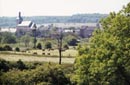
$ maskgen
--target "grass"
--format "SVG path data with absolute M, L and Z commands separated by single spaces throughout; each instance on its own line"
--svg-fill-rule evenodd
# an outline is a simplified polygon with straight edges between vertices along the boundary
M 10 55 L 8 54 L 18 55 L 31 56 L 44 57 L 59 57 L 59 51 L 57 49 L 53 50 L 51 50 L 45 49 L 47 50 L 42 51 L 44 50 L 30 50 L 18 52 L 14 51 L 1 51 L 0 53 L 3 54 L 7 54 Z M 62 51 L 62 57 L 72 58 L 77 56 L 78 55 L 78 51 L 74 49 L 67 49 L 69 50 Z
M 51 62 L 58 63 L 59 62 L 59 58 L 57 57 L 58 58 L 54 57 L 44 57 L 30 56 L 32 55 L 29 56 L 21 55 L 7 54 L 0 54 L 0 58 L 4 59 L 8 61 L 16 61 L 20 60 L 28 62 L 35 62 L 33 61 L 41 62 Z M 75 58 L 62 58 L 62 63 L 74 63 Z
M 38 50 L 31 50 L 30 52 L 31 54 L 35 52 L 37 52 L 38 55 L 42 55 L 44 53 L 46 55 L 51 54 L 49 55 L 55 56 L 59 56 L 59 51 L 57 50 L 44 50 L 46 51 Z M 74 57 L 78 55 L 78 51 L 76 50 L 70 49 L 68 50 L 62 51 L 62 56 L 65 56 L 68 57 L 66 56 L 70 57 Z

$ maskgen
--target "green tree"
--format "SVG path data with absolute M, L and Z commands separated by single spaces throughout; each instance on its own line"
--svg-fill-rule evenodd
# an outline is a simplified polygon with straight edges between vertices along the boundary
M 69 47 L 66 43 L 63 47 L 66 49 L 69 49 Z
M 28 47 L 30 42 L 31 42 L 31 36 L 30 36 L 27 34 L 21 37 L 21 41 L 25 44 L 25 47 Z
M 3 36 L 1 38 L 1 42 L 4 43 L 9 44 L 16 43 L 16 37 L 11 33 L 8 32 L 4 32 L 0 35 Z
M 74 38 L 72 39 L 69 41 L 68 40 L 68 45 L 73 46 L 77 46 L 78 41 L 76 41 L 78 40 Z
M 18 46 L 17 48 L 16 46 L 15 51 L 19 52 L 20 50 Z
M 12 51 L 12 47 L 8 46 L 10 45 L 6 45 L 2 48 L 6 51 Z
M 52 48 L 52 46 L 51 42 L 46 42 L 45 44 L 45 48 L 48 49 Z
M 42 47 L 41 43 L 38 43 L 37 47 L 38 49 L 42 49 Z
M 69 79 L 65 74 L 62 67 L 61 66 L 49 65 L 51 64 L 47 65 L 45 63 L 44 67 L 43 65 L 41 66 L 39 66 L 35 69 L 25 70 L 19 71 L 21 70 L 14 69 L 2 74 L 1 76 L 0 74 L 0 82 L 1 80 L 0 84 L 3 85 L 71 85 L 71 83 Z M 20 69 L 22 65 L 23 68 L 23 63 L 20 63 L 23 61 L 19 61 Z M 7 66 L 5 65 L 0 63 L 0 65 L 2 65 Z M 4 62 L 6 61 L 1 61 Z
M 74 82 L 78 85 L 130 85 L 130 42 L 130 18 L 129 16 L 125 16 L 126 10 L 130 9 L 130 2 L 122 11 L 116 14 L 117 13 L 110 13 L 110 15 L 106 18 L 101 21 L 103 29 L 104 30 L 97 30 L 93 33 L 93 37 L 89 40 L 89 45 L 87 46 L 85 46 L 79 49 L 79 55 L 76 59 L 75 68 L 75 75 L 73 78 Z
M 16 63 L 16 67 L 21 70 L 23 70 L 27 68 L 25 64 L 23 64 L 25 63 L 20 60 L 19 59 Z

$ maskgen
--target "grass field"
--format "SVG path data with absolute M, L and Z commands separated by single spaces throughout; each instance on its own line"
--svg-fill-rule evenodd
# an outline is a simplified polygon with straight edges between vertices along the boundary
M 29 50 L 17 52 L 15 51 L 1 51 L 0 54 L 10 54 L 23 55 L 34 55 L 44 57 L 59 57 L 59 51 L 57 49 L 53 50 L 49 50 L 47 49 L 45 50 Z M 73 49 L 67 49 L 69 50 L 62 51 L 62 57 L 74 58 L 78 55 L 78 51 Z
M 51 51 L 47 50 L 44 51 L 40 50 L 31 50 L 30 53 L 32 54 L 36 52 L 37 54 L 42 55 L 43 55 L 44 52 L 45 55 L 49 55 L 48 54 L 53 56 L 54 55 L 55 56 L 59 56 L 59 54 L 58 50 L 49 50 Z M 78 53 L 77 50 L 70 49 L 68 50 L 62 51 L 62 56 L 74 57 L 77 56 Z
M 4 59 L 8 61 L 17 61 L 21 59 L 23 61 L 31 62 L 35 61 L 42 62 L 51 62 L 58 63 L 59 61 L 59 53 L 57 49 L 53 50 L 49 50 L 48 49 L 44 50 L 28 50 L 19 52 L 13 51 L 1 51 L 0 54 L 0 58 Z M 78 54 L 78 51 L 74 49 L 67 49 L 69 50 L 62 51 L 62 63 L 74 63 L 75 58 Z
M 44 57 L 30 56 L 32 55 L 28 56 L 20 55 L 6 54 L 0 54 L 0 58 L 3 59 L 7 60 L 8 61 L 16 61 L 20 60 L 30 62 L 36 61 L 41 62 L 51 62 L 58 63 L 59 62 L 59 58 L 55 57 Z M 62 58 L 62 63 L 74 63 L 75 58 Z

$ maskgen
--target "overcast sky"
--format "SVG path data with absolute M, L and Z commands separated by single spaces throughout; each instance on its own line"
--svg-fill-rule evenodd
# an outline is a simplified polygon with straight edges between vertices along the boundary
M 105 14 L 110 12 L 113 11 L 118 12 L 121 8 L 122 10 L 122 6 L 127 4 L 130 0 L 0 0 L 0 16 L 17 16 L 19 11 L 21 11 L 23 16 L 39 16 L 37 15 L 44 16 L 49 16 L 54 15 L 52 16 L 57 16 L 61 15 L 59 16 L 69 15 L 85 13 L 105 13 Z

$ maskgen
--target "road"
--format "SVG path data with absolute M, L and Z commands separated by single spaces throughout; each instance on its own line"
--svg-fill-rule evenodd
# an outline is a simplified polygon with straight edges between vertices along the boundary
M 8 54 L 0 54 L 0 58 L 4 59 L 8 61 L 18 61 L 20 59 L 23 61 L 32 62 L 33 61 L 46 62 L 51 62 L 58 63 L 59 62 L 59 58 L 55 57 L 44 57 L 30 56 L 18 55 L 10 54 L 6 55 Z M 62 58 L 62 63 L 72 63 L 73 65 L 75 58 Z

